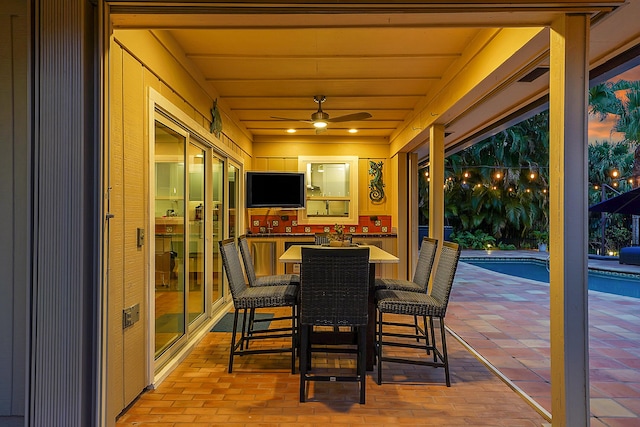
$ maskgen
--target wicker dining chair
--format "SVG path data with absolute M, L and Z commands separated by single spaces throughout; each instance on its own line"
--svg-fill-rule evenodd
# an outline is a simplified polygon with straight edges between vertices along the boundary
M 376 290 L 385 289 L 426 293 L 436 254 L 438 245 L 438 240 L 433 238 L 423 237 L 422 243 L 420 249 L 417 263 L 412 281 L 402 279 L 386 278 L 376 278 L 375 284 Z
M 238 237 L 238 244 L 242 258 L 246 276 L 250 287 L 261 286 L 298 285 L 300 281 L 300 276 L 296 274 L 285 274 L 257 276 L 255 270 L 246 234 Z
M 389 278 L 376 278 L 375 285 L 376 290 L 386 289 L 404 291 L 426 293 L 428 289 L 429 280 L 431 275 L 438 246 L 438 240 L 424 236 L 420 248 L 418 259 L 412 280 Z M 423 315 L 421 325 L 418 321 L 418 316 L 414 316 L 414 326 L 416 330 L 416 336 L 424 335 L 426 339 L 426 350 L 428 355 L 430 353 L 429 349 L 430 343 L 429 344 L 428 322 L 427 317 Z
M 249 283 L 249 287 L 272 286 L 293 285 L 298 286 L 300 281 L 300 276 L 296 274 L 284 274 L 257 276 L 255 270 L 246 234 L 238 237 L 238 243 L 244 267 L 245 274 Z M 253 335 L 255 328 L 259 323 L 276 321 L 285 319 L 287 318 L 255 319 L 255 310 L 250 310 L 246 332 L 249 336 Z M 245 346 L 249 343 L 245 341 Z
M 330 239 L 329 238 L 329 233 L 324 232 L 322 233 L 315 233 L 315 245 L 318 245 L 329 244 Z
M 377 371 L 377 383 L 382 384 L 382 362 L 405 363 L 438 367 L 444 367 L 446 384 L 450 387 L 450 379 L 445 330 L 445 316 L 460 254 L 460 249 L 458 244 L 445 241 L 441 249 L 431 288 L 428 293 L 404 291 L 385 289 L 378 290 L 375 295 L 378 318 L 376 323 Z M 413 324 L 397 322 L 393 323 L 395 330 L 384 331 L 384 327 L 390 325 L 382 320 L 385 314 L 416 316 L 425 316 L 430 318 L 430 331 L 433 341 L 427 345 L 429 350 L 433 352 L 433 360 L 429 358 L 424 360 L 418 356 L 388 357 L 384 356 L 383 351 L 384 346 L 390 346 L 419 349 L 425 349 L 422 345 L 414 343 L 415 339 L 424 339 L 428 342 L 426 334 L 417 333 Z M 440 328 L 440 346 L 438 346 L 434 330 L 434 320 L 438 320 Z M 413 329 L 413 334 L 401 332 L 403 327 Z
M 297 335 L 297 310 L 298 286 L 294 285 L 265 286 L 251 287 L 246 285 L 235 240 L 231 238 L 219 241 L 219 245 L 225 273 L 229 283 L 234 306 L 234 316 L 228 373 L 232 372 L 234 355 L 291 352 L 291 372 L 295 374 L 295 366 Z M 246 335 L 244 321 L 240 334 L 240 340 L 236 342 L 236 336 L 238 332 L 238 315 L 240 311 L 244 311 L 265 308 L 276 308 L 279 307 L 291 307 L 291 316 L 286 318 L 290 320 L 291 324 L 290 328 L 279 328 L 269 329 L 260 334 L 256 332 L 252 335 Z M 269 339 L 272 338 L 291 338 L 291 347 L 266 348 L 252 350 L 248 349 L 248 342 L 255 340 Z
M 369 248 L 312 248 L 302 247 L 302 254 L 300 296 L 300 333 L 301 337 L 300 354 L 300 402 L 306 401 L 306 386 L 308 381 L 335 381 L 358 382 L 360 390 L 360 403 L 365 404 L 366 352 L 366 333 L 368 317 L 369 269 Z M 338 334 L 357 334 L 356 359 L 356 374 L 352 376 L 315 375 L 310 373 L 313 347 L 310 343 L 310 335 L 315 327 L 328 327 L 325 334 L 336 334 L 335 328 L 348 327 L 349 332 L 338 332 Z M 339 352 L 354 353 L 353 349 L 336 348 L 328 349 L 324 346 L 321 351 L 334 350 Z

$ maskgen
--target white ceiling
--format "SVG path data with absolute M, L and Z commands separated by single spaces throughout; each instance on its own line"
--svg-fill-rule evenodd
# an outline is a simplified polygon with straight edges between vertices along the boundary
M 391 144 L 391 151 L 417 151 L 425 157 L 429 124 L 437 123 L 445 125 L 447 146 L 472 141 L 485 129 L 509 122 L 509 116 L 533 100 L 544 102 L 548 83 L 548 72 L 530 82 L 521 82 L 521 78 L 548 63 L 548 25 L 559 10 L 592 11 L 591 53 L 592 67 L 596 66 L 640 42 L 640 29 L 634 17 L 640 16 L 640 0 L 631 0 L 612 13 L 597 13 L 615 1 L 603 1 L 583 7 L 587 2 L 503 2 L 483 3 L 468 1 L 455 3 L 410 2 L 404 5 L 370 2 L 347 6 L 304 4 L 265 7 L 272 2 L 251 3 L 246 2 L 226 3 L 208 2 L 189 7 L 155 9 L 141 6 L 137 9 L 112 6 L 112 17 L 115 28 L 149 28 L 162 40 L 172 40 L 174 55 L 190 69 L 195 69 L 207 83 L 210 95 L 219 101 L 224 116 L 241 124 L 251 139 L 258 142 L 284 139 L 314 141 L 345 140 Z M 313 95 L 326 95 L 323 109 L 331 118 L 367 111 L 373 116 L 367 120 L 330 123 L 327 132 L 317 134 L 311 124 L 292 120 L 275 120 L 272 116 L 306 120 L 318 109 Z M 346 133 L 350 128 L 358 129 L 356 136 Z M 292 135 L 285 133 L 290 127 L 298 131 Z M 420 9 L 419 5 L 431 5 L 430 9 Z M 502 29 L 516 24 L 518 29 Z

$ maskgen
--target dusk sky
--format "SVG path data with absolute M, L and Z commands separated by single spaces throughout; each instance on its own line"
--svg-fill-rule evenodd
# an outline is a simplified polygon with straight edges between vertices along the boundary
M 606 119 L 602 122 L 597 118 L 590 115 L 588 128 L 589 140 L 590 143 L 597 141 L 609 141 L 611 142 L 623 140 L 622 134 L 618 133 L 610 133 L 613 126 L 613 119 Z M 609 80 L 611 81 L 626 80 L 633 81 L 640 80 L 640 66 L 637 66 Z

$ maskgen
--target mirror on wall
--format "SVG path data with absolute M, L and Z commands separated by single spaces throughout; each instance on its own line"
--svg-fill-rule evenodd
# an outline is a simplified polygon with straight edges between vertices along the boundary
M 324 224 L 328 223 L 353 224 L 357 223 L 357 170 L 358 158 L 353 156 L 300 156 L 298 160 L 299 164 L 299 170 L 305 172 L 306 197 L 306 207 L 299 216 L 299 223 L 304 224 Z

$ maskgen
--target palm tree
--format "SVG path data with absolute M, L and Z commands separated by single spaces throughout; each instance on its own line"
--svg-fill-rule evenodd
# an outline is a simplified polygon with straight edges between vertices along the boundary
M 613 142 L 605 141 L 601 142 L 589 145 L 588 150 L 589 166 L 588 170 L 589 188 L 589 206 L 615 195 L 611 189 L 615 189 L 620 192 L 631 190 L 631 185 L 625 177 L 631 176 L 633 164 L 633 154 L 627 141 Z M 616 214 L 591 214 L 589 222 L 589 238 L 590 252 L 599 252 L 604 255 L 610 251 L 617 252 L 621 247 L 628 246 L 631 240 L 631 222 L 629 216 Z M 618 171 L 620 178 L 615 178 L 610 174 L 614 170 Z
M 548 200 L 546 191 L 548 184 L 548 112 L 543 112 L 447 158 L 445 164 L 445 217 L 457 232 L 469 231 L 473 233 L 480 230 L 498 239 L 518 240 L 527 237 L 533 229 L 546 229 L 548 210 Z M 428 185 L 425 175 L 420 174 L 420 200 L 423 221 L 428 219 Z M 498 171 L 501 177 L 495 176 Z
M 611 131 L 622 133 L 626 142 L 635 146 L 632 176 L 634 180 L 634 187 L 640 186 L 640 81 L 629 81 L 622 80 L 615 82 L 604 82 L 589 89 L 589 113 L 603 120 L 613 115 L 616 121 Z

